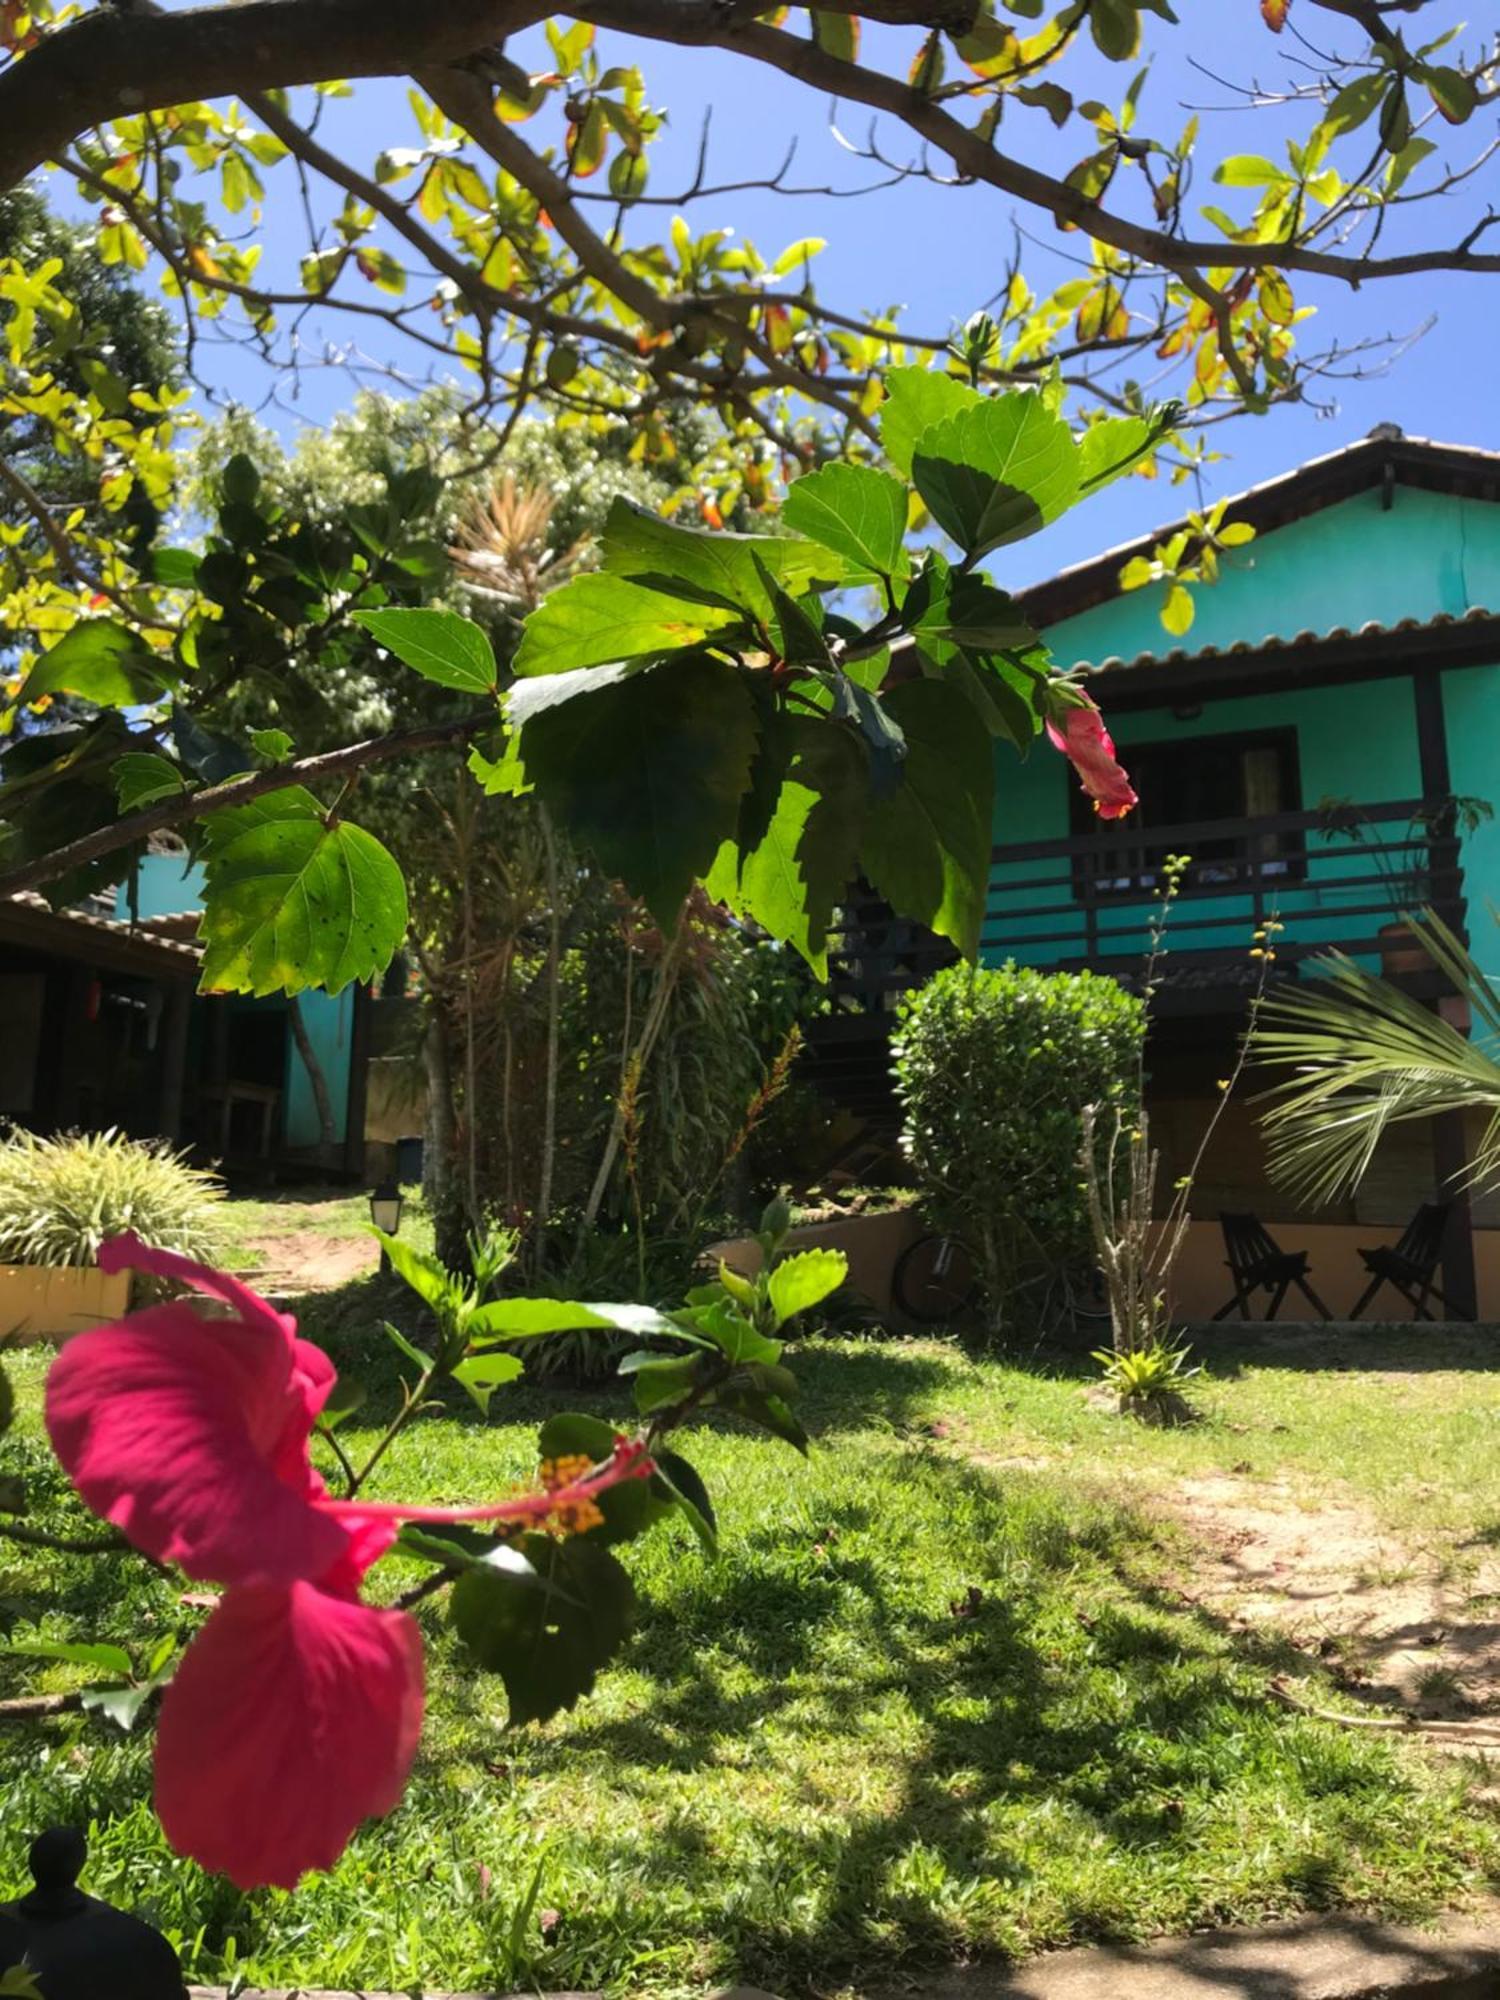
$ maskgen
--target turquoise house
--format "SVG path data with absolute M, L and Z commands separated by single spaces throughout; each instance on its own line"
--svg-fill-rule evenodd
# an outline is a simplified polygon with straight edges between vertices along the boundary
M 316 1159 L 324 1138 L 311 1072 L 293 1030 L 288 1004 L 282 996 L 199 995 L 190 1009 L 181 1097 L 183 1134 L 213 1156 L 250 1167 Z M 334 1155 L 317 1163 L 362 1173 L 370 995 L 351 985 L 336 995 L 309 990 L 296 1003 L 307 1046 L 326 1086 Z M 116 891 L 115 918 L 149 935 L 186 941 L 195 937 L 202 890 L 201 870 L 178 854 L 150 853 Z
M 1084 667 L 1142 803 L 1125 821 L 1099 821 L 1066 762 L 1041 741 L 1025 761 L 1000 748 L 992 867 L 981 949 L 985 961 L 1101 970 L 1138 980 L 1166 856 L 1191 855 L 1173 911 L 1150 1052 L 1153 1127 L 1165 1190 L 1192 1159 L 1219 1081 L 1229 1069 L 1259 968 L 1249 955 L 1255 929 L 1272 915 L 1281 922 L 1274 977 L 1299 978 L 1307 960 L 1335 945 L 1442 1005 L 1437 975 L 1403 934 L 1403 912 L 1432 903 L 1469 936 L 1481 965 L 1500 974 L 1500 744 L 1500 454 L 1409 439 L 1385 425 L 1367 438 L 1239 495 L 1224 518 L 1252 524 L 1256 539 L 1227 553 L 1219 583 L 1196 591 L 1196 623 L 1180 641 L 1160 625 L 1161 589 L 1122 590 L 1120 572 L 1186 523 L 1171 524 L 1059 574 L 1020 595 L 1060 667 Z M 1220 1210 L 1254 1210 L 1291 1247 L 1310 1248 L 1336 1312 L 1344 1282 L 1358 1295 L 1356 1248 L 1389 1241 L 1464 1159 L 1464 1133 L 1450 1121 L 1392 1144 L 1352 1204 L 1314 1216 L 1300 1212 L 1266 1179 L 1254 1109 L 1240 1100 L 1225 1119 L 1197 1187 L 1199 1291 L 1184 1310 L 1209 1311 L 1227 1295 L 1216 1217 Z M 1448 1233 L 1445 1289 L 1500 1319 L 1500 1211 L 1457 1201 Z M 842 996 L 851 1075 L 854 1014 L 876 1019 L 933 958 L 914 947 L 905 959 L 886 950 L 881 993 Z M 876 960 L 855 950 L 844 960 L 853 987 Z

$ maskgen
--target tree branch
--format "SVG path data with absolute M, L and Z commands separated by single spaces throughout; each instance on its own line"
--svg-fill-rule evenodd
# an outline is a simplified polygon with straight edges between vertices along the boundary
M 352 772 L 374 763 L 451 742 L 474 733 L 496 720 L 492 711 L 365 740 L 332 751 L 244 774 L 186 795 L 179 794 L 143 808 L 40 857 L 0 872 L 0 897 L 9 896 L 54 879 L 72 869 L 160 832 L 293 785 L 306 785 Z
M 199 6 L 169 13 L 139 12 L 130 6 L 102 5 L 47 38 L 0 74 L 0 186 L 10 186 L 60 152 L 80 132 L 117 117 L 255 90 L 354 77 L 402 75 L 416 62 L 457 61 L 545 17 L 549 9 L 526 0 L 446 0 L 431 9 L 414 8 L 407 0 L 249 0 L 249 4 Z

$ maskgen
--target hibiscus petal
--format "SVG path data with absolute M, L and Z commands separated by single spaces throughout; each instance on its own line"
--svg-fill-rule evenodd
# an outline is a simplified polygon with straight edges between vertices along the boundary
M 287 1340 L 295 1333 L 295 1318 L 279 1313 L 251 1288 L 230 1275 L 173 1251 L 149 1247 L 133 1232 L 127 1231 L 102 1243 L 96 1261 L 107 1274 L 131 1268 L 184 1285 L 230 1304 L 239 1320 L 278 1329 Z
M 61 1350 L 48 1375 L 45 1418 L 56 1454 L 88 1505 L 157 1561 L 178 1563 L 194 1578 L 225 1582 L 318 1577 L 339 1561 L 347 1542 L 343 1529 L 309 1502 L 309 1473 L 290 1345 L 280 1328 L 202 1319 L 190 1304 L 180 1300 L 76 1337 Z M 290 1480 L 278 1476 L 290 1427 L 300 1431 L 302 1457 Z
M 155 1756 L 157 1811 L 172 1847 L 244 1889 L 266 1886 L 294 1887 L 304 1872 L 331 1868 L 360 1822 L 390 1811 L 402 1796 L 420 1733 L 423 1704 L 423 1660 L 419 1627 L 407 1613 L 375 1609 L 305 1582 L 284 1588 L 256 1584 L 231 1590 L 187 1651 L 162 1704 Z

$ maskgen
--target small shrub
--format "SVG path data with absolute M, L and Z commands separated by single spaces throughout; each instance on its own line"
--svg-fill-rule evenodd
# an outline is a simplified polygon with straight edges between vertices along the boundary
M 214 1258 L 220 1242 L 214 1209 L 225 1188 L 214 1175 L 191 1166 L 164 1141 L 135 1141 L 113 1131 L 43 1137 L 16 1130 L 0 1146 L 0 1262 L 33 1266 L 85 1266 L 93 1263 L 104 1240 L 130 1229 L 149 1247 L 171 1249 L 202 1260 Z
M 1097 1350 L 1092 1358 L 1101 1363 L 1105 1388 L 1117 1397 L 1121 1411 L 1158 1425 L 1191 1423 L 1196 1415 L 1183 1393 L 1184 1384 L 1202 1371 L 1192 1363 L 1188 1346 L 1157 1338 L 1127 1351 Z
M 895 1084 L 904 1109 L 903 1143 L 934 1225 L 961 1243 L 974 1262 L 996 1331 L 1031 1299 L 1056 1291 L 1056 1273 L 1090 1255 L 1089 1222 L 1079 1166 L 1082 1114 L 1088 1105 L 1119 1105 L 1130 1113 L 1138 1102 L 1145 1015 L 1141 1002 L 1111 979 L 1087 972 L 1046 974 L 1014 967 L 979 969 L 958 965 L 945 969 L 903 1002 L 892 1044 Z

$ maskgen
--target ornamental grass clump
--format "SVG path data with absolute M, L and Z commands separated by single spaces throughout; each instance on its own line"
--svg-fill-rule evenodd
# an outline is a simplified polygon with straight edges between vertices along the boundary
M 226 1190 L 214 1174 L 193 1167 L 164 1140 L 137 1141 L 112 1129 L 105 1132 L 42 1137 L 16 1129 L 0 1143 L 0 1263 L 50 1267 L 93 1265 L 103 1242 L 129 1232 L 150 1249 L 167 1249 L 200 1259 L 216 1254 L 220 1243 L 216 1209 Z

